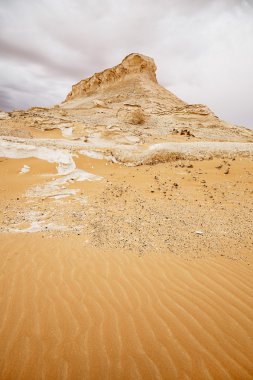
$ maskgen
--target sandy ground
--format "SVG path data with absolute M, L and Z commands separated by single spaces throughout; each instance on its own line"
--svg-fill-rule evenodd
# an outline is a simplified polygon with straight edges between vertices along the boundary
M 253 229 L 252 224 L 253 202 L 253 161 L 238 157 L 234 160 L 183 161 L 131 168 L 79 156 L 75 158 L 77 167 L 102 177 L 99 181 L 69 182 L 65 188 L 80 190 L 75 194 L 59 200 L 52 197 L 31 197 L 29 191 L 36 186 L 45 186 L 56 174 L 56 165 L 33 158 L 21 159 L 0 159 L 0 208 L 0 295 L 0 379 L 208 379 L 253 379 L 253 282 Z M 35 220 L 42 230 L 32 233 L 24 232 Z M 29 173 L 19 174 L 25 164 L 30 167 Z M 49 226 L 60 225 L 65 229 L 53 229 Z

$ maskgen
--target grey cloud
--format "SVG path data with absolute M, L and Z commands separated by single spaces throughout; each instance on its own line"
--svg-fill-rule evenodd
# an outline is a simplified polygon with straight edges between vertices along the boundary
M 0 36 L 0 45 L 1 49 L 2 59 L 7 59 L 17 61 L 17 63 L 24 62 L 30 63 L 37 64 L 43 67 L 44 71 L 48 74 L 52 74 L 58 76 L 66 76 L 68 77 L 79 71 L 81 72 L 82 68 L 80 64 L 74 67 L 70 67 L 67 62 L 63 62 L 54 60 L 52 56 L 44 54 L 44 53 L 38 50 L 34 50 L 25 46 L 21 46 L 20 44 L 16 44 L 15 41 L 6 41 Z
M 0 109 L 7 110 L 7 111 L 12 109 L 13 107 L 13 100 L 8 93 L 5 92 L 7 91 L 0 90 L 0 102 L 1 106 Z
M 1 89 L 0 108 L 20 108 L 36 105 L 47 105 L 59 103 L 70 89 L 71 85 L 79 80 L 118 63 L 128 54 L 134 51 L 152 56 L 157 64 L 159 82 L 189 102 L 206 103 L 223 118 L 235 123 L 253 126 L 253 114 L 251 103 L 253 96 L 253 79 L 251 74 L 253 57 L 253 2 L 248 0 L 121 0 L 53 0 L 12 0 L 0 4 L 0 81 Z

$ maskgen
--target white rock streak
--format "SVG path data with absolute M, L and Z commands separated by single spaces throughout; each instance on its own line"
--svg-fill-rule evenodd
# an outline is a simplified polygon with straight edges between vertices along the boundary
M 76 189 L 63 189 L 62 185 L 76 181 L 97 180 L 102 178 L 77 168 L 71 153 L 67 150 L 64 150 L 49 148 L 42 146 L 34 145 L 21 142 L 16 142 L 0 140 L 0 157 L 19 159 L 33 157 L 53 163 L 57 163 L 57 170 L 60 177 L 42 186 L 36 186 L 28 190 L 27 195 L 34 197 L 53 197 L 58 198 L 76 194 L 80 190 Z M 26 164 L 21 171 L 22 173 L 26 173 L 29 167 Z
M 29 158 L 33 157 L 53 163 L 58 164 L 57 170 L 59 175 L 66 175 L 70 173 L 74 170 L 76 166 L 73 159 L 71 154 L 66 151 L 56 149 L 52 149 L 41 146 L 37 146 L 29 144 L 24 144 L 17 142 L 13 142 L 2 140 L 0 140 L 0 157 L 12 158 L 16 159 Z
M 20 173 L 20 174 L 24 174 L 29 172 L 30 170 L 30 166 L 26 165 L 24 165 L 21 170 Z

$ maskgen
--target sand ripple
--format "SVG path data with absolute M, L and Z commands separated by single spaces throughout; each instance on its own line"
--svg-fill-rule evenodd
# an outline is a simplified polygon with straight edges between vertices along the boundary
M 1 295 L 0 346 L 0 379 L 7 379 L 245 379 L 253 379 L 253 303 L 252 266 L 223 259 L 202 260 L 189 262 L 166 255 L 152 254 L 139 257 L 133 254 L 107 253 L 92 251 L 71 239 L 44 239 L 40 236 L 1 236 L 0 276 Z

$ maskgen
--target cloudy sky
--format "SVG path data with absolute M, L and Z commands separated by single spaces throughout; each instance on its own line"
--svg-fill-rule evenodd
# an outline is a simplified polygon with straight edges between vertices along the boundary
M 116 65 L 130 52 L 139 52 L 153 57 L 158 67 L 157 76 L 161 84 L 189 103 L 205 103 L 225 120 L 238 124 L 253 127 L 253 0 L 22 0 L 0 0 L 0 108 L 7 110 L 26 108 L 37 105 L 53 105 L 62 101 L 74 83 L 108 67 Z

